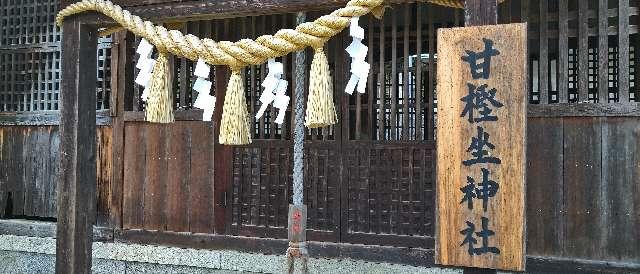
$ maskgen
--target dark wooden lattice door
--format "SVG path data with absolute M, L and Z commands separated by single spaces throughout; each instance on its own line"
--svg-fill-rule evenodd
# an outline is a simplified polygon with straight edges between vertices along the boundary
M 366 42 L 370 50 L 367 60 L 372 66 L 366 94 L 347 95 L 343 91 L 349 79 L 350 61 L 344 50 L 352 40 L 347 33 L 334 37 L 327 45 L 326 50 L 334 79 L 334 97 L 340 121 L 336 126 L 320 130 L 307 131 L 305 146 L 305 203 L 308 207 L 308 240 L 428 248 L 433 248 L 435 160 L 434 126 L 436 121 L 435 78 L 436 55 L 435 32 L 437 26 L 451 26 L 455 23 L 435 23 L 463 17 L 452 10 L 425 4 L 404 4 L 389 10 L 383 22 L 366 17 L 360 20 L 367 33 Z M 234 235 L 286 238 L 287 206 L 291 202 L 292 170 L 293 161 L 291 123 L 279 128 L 270 118 L 276 114 L 272 112 L 253 122 L 253 133 L 256 140 L 251 146 L 234 149 L 233 178 L 227 197 L 227 232 Z M 253 112 L 259 105 L 259 80 L 263 78 L 264 67 L 255 67 L 247 71 L 248 101 Z M 293 65 L 290 58 L 284 60 L 290 82 L 294 80 L 290 72 Z

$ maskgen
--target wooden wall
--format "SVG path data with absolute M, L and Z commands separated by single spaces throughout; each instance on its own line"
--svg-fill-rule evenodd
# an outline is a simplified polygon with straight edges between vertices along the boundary
M 56 200 L 56 173 L 58 169 L 59 144 L 60 140 L 58 126 L 1 126 L 0 131 L 0 217 L 53 218 L 57 217 Z M 98 128 L 97 147 L 98 203 L 98 222 L 105 225 L 110 205 L 110 178 L 112 172 L 110 164 L 111 150 L 111 127 L 102 126 Z
M 561 117 L 559 118 L 530 118 L 528 128 L 528 152 L 527 212 L 528 254 L 536 255 L 601 260 L 638 261 L 640 257 L 640 184 L 640 119 L 636 117 Z
M 147 230 L 204 233 L 214 234 L 213 224 L 214 188 L 213 180 L 214 152 L 213 147 L 214 141 L 212 123 L 192 121 L 179 121 L 174 124 L 167 125 L 151 124 L 139 122 L 127 122 L 125 126 L 123 208 L 123 229 L 143 229 Z

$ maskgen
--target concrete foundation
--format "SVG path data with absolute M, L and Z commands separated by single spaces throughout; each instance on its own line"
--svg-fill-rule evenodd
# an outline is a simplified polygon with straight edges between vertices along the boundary
M 219 250 L 202 250 L 157 246 L 96 242 L 93 246 L 93 273 L 214 273 L 218 274 L 229 273 L 286 273 L 286 259 L 284 255 L 268 255 Z M 7 235 L 0 235 L 0 273 L 53 273 L 55 268 L 55 239 Z M 353 260 L 323 259 L 311 258 L 309 262 L 309 268 L 312 273 L 456 273 L 462 273 L 460 269 L 442 268 L 428 268 Z

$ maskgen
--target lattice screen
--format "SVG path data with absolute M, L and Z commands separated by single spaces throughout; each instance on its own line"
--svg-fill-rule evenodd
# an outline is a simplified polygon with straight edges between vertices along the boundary
M 0 111 L 10 112 L 59 110 L 58 105 L 61 75 L 60 66 L 61 59 L 60 46 L 61 30 L 54 25 L 54 18 L 59 5 L 58 0 L 0 0 Z M 110 81 L 110 58 L 111 38 L 100 38 L 98 48 L 98 68 L 97 109 L 109 109 Z

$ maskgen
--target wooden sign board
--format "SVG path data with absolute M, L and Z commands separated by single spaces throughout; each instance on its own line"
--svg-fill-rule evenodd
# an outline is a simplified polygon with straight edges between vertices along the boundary
M 437 264 L 522 271 L 525 267 L 525 171 L 527 83 L 527 52 L 526 23 L 488 26 L 442 29 L 438 30 L 438 55 L 437 78 L 438 108 L 437 143 L 437 203 L 436 260 Z

